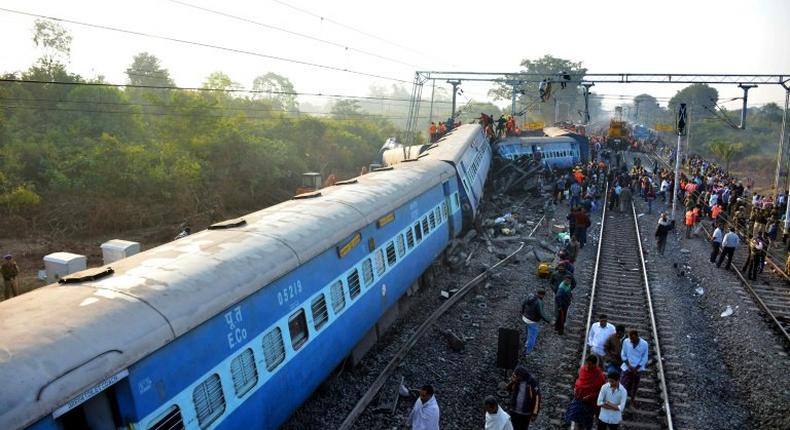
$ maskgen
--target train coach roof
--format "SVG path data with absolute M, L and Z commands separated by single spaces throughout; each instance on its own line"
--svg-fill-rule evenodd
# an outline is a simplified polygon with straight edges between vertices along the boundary
M 480 125 L 474 124 L 464 124 L 454 129 L 449 133 L 437 141 L 437 143 L 423 153 L 427 155 L 423 158 L 438 160 L 449 161 L 455 163 L 459 162 L 467 148 L 465 144 L 474 140 L 477 136 L 481 134 L 482 129 Z M 487 144 L 484 138 L 483 142 Z
M 570 144 L 577 142 L 572 137 L 566 136 L 559 136 L 555 137 L 510 137 L 506 139 L 501 141 L 500 144 L 505 144 L 542 145 L 564 143 Z
M 426 160 L 401 165 L 387 171 L 375 172 L 356 178 L 357 182 L 323 189 L 319 197 L 288 201 L 242 217 L 247 222 L 243 226 L 219 230 L 205 230 L 113 263 L 114 274 L 94 281 L 72 284 L 47 286 L 0 304 L 0 379 L 5 387 L 0 392 L 0 429 L 26 426 L 108 377 L 122 370 L 260 289 L 353 234 L 365 225 L 399 207 L 451 177 L 455 173 L 447 163 Z

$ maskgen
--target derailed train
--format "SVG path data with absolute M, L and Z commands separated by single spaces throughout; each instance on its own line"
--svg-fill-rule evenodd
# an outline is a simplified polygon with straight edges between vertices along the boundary
M 61 284 L 46 286 L 0 304 L 0 429 L 204 429 L 278 428 L 400 298 L 474 215 L 482 194 L 492 152 L 479 126 L 468 125 L 451 132 L 429 155 L 370 173 L 233 220 L 104 267 L 71 275 Z

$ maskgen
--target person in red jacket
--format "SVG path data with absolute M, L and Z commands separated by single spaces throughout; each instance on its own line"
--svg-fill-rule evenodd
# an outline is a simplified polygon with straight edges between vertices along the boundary
M 591 354 L 586 357 L 585 363 L 580 369 L 574 387 L 574 398 L 566 412 L 565 419 L 566 423 L 571 421 L 578 424 L 579 428 L 587 430 L 592 428 L 594 419 L 597 415 L 598 409 L 596 403 L 600 388 L 606 383 L 606 378 L 602 370 L 599 366 L 598 356 Z

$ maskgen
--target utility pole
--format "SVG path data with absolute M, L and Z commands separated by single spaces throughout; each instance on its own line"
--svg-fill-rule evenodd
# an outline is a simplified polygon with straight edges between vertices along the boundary
M 743 97 L 743 101 L 741 113 L 741 122 L 739 127 L 742 131 L 746 129 L 747 101 L 749 89 L 757 87 L 757 85 L 751 85 L 739 84 L 738 87 L 742 88 L 744 93 Z
M 585 82 L 581 84 L 584 89 L 583 91 L 584 101 L 584 107 L 585 111 L 584 116 L 584 123 L 585 125 L 590 123 L 589 102 L 590 87 L 594 86 L 594 83 L 589 82 Z
M 557 96 L 553 97 L 554 101 L 554 121 L 555 125 L 558 121 L 559 111 L 559 105 L 556 97 Z
M 790 172 L 787 172 L 788 167 L 784 163 L 787 157 L 788 147 L 787 131 L 788 113 L 788 105 L 790 101 L 790 87 L 786 87 L 785 101 L 781 131 L 780 132 L 780 137 L 775 175 L 774 188 L 777 194 L 781 192 L 785 184 L 782 180 L 782 175 L 784 169 L 786 177 Z
M 785 106 L 783 122 L 781 133 L 782 142 L 780 144 L 780 152 L 784 146 L 785 148 L 784 152 L 788 152 L 790 149 L 790 143 L 788 143 L 786 126 L 788 121 L 788 103 L 790 100 L 790 87 L 785 83 L 782 84 L 786 91 Z M 786 198 L 786 206 L 784 228 L 784 234 L 790 233 L 790 170 L 787 174 L 788 190 Z M 786 156 L 780 153 L 780 157 L 777 161 L 778 164 L 777 169 L 777 185 L 779 182 L 779 174 L 781 170 L 783 160 Z M 777 195 L 779 192 L 778 185 L 776 189 Z M 784 166 L 789 170 L 790 166 Z
M 434 102 L 435 88 L 435 84 L 436 82 L 434 78 L 432 81 L 432 89 L 431 96 L 430 109 L 428 121 L 429 125 L 432 121 L 433 113 Z
M 456 105 L 457 87 L 461 84 L 461 80 L 447 80 L 446 82 L 452 85 L 453 89 L 452 96 L 452 104 L 451 117 L 454 117 L 456 110 Z
M 673 202 L 672 206 L 671 219 L 675 221 L 675 216 L 678 197 L 680 169 L 680 157 L 682 136 L 686 135 L 687 116 L 685 103 L 681 103 L 678 110 L 677 119 L 677 133 L 678 137 L 676 150 L 673 195 Z
M 509 82 L 512 86 L 511 110 L 511 116 L 515 117 L 516 115 L 516 107 L 517 85 L 520 85 L 521 81 L 514 81 L 516 80 Z

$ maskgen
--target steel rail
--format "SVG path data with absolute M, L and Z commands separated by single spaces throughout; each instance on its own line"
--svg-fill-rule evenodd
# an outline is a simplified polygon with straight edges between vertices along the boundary
M 604 192 L 604 196 L 602 209 L 600 233 L 599 237 L 595 263 L 593 274 L 593 278 L 590 293 L 590 302 L 588 308 L 588 312 L 585 329 L 583 353 L 580 366 L 584 365 L 587 355 L 587 341 L 591 327 L 593 308 L 595 296 L 595 292 L 597 285 L 600 260 L 606 215 L 607 202 L 608 198 L 609 185 L 608 180 Z
M 391 360 L 350 412 L 341 424 L 338 430 L 348 430 L 365 410 L 387 380 L 416 343 L 441 316 L 463 298 L 466 294 L 492 271 L 509 260 L 524 249 L 526 242 L 520 242 L 519 248 L 468 282 L 454 295 L 428 317 L 408 339 Z M 545 219 L 545 215 L 540 219 L 527 237 L 531 237 Z
M 780 260 L 775 254 L 770 252 L 770 250 L 766 250 L 766 263 L 772 267 L 778 276 L 790 282 L 790 274 L 785 271 L 781 266 L 781 261 L 778 265 L 774 260 Z M 742 231 L 742 230 L 727 217 L 724 217 L 723 220 L 728 227 L 733 227 L 743 239 L 749 236 Z M 654 151 L 652 155 L 666 166 L 671 168 L 671 166 L 660 156 L 656 153 Z M 753 206 L 748 201 L 746 205 Z M 651 157 L 651 154 L 647 155 Z
M 741 283 L 757 302 L 760 307 L 770 318 L 783 335 L 790 346 L 790 335 L 784 328 L 774 314 L 752 286 L 751 282 L 746 279 L 738 268 L 732 263 L 731 267 L 734 271 L 737 277 L 740 279 Z M 712 238 L 712 234 L 704 224 L 702 227 L 709 239 Z
M 662 393 L 664 408 L 667 420 L 667 426 L 669 430 L 674 430 L 669 400 L 669 395 L 666 382 L 657 327 L 648 277 L 643 250 L 638 218 L 636 213 L 634 204 L 632 199 L 631 205 L 633 218 L 635 224 L 640 260 L 645 288 L 645 292 L 647 300 L 650 319 L 655 346 L 657 362 L 658 376 Z

